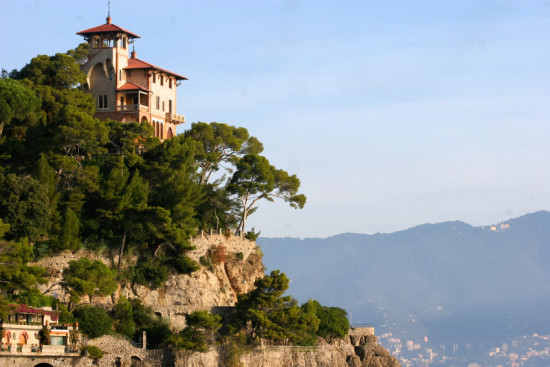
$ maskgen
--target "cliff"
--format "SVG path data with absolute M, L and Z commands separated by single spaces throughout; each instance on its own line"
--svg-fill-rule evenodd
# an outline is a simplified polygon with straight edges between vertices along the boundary
M 145 306 L 150 306 L 157 313 L 171 320 L 171 326 L 175 329 L 185 328 L 185 319 L 184 315 L 197 310 L 210 310 L 214 307 L 223 307 L 234 306 L 237 301 L 237 296 L 248 292 L 253 289 L 255 280 L 264 276 L 264 271 L 261 252 L 254 242 L 240 237 L 217 235 L 201 235 L 191 240 L 195 250 L 189 252 L 188 256 L 197 262 L 217 245 L 224 245 L 227 256 L 226 261 L 220 264 L 202 268 L 190 274 L 181 274 L 173 276 L 166 282 L 165 287 L 158 289 L 151 289 L 142 285 L 121 284 L 116 294 L 112 297 L 96 297 L 92 300 L 84 299 L 83 302 L 90 302 L 109 305 L 113 304 L 122 295 L 132 298 L 139 298 Z M 99 259 L 108 264 L 113 265 L 117 263 L 119 256 L 110 256 L 87 251 L 81 251 L 74 254 L 67 251 L 57 256 L 42 259 L 35 264 L 46 268 L 49 275 L 49 282 L 39 286 L 40 291 L 50 295 L 55 294 L 61 301 L 68 302 L 70 296 L 61 285 L 62 277 L 62 269 L 68 266 L 68 262 L 85 256 L 93 260 Z M 125 265 L 131 265 L 134 260 L 131 256 Z
M 187 254 L 194 260 L 198 262 L 217 247 L 222 246 L 226 255 L 226 260 L 217 265 L 202 266 L 200 270 L 189 274 L 176 275 L 169 279 L 162 289 L 152 289 L 139 285 L 122 284 L 112 297 L 94 297 L 93 302 L 111 305 L 122 295 L 128 297 L 141 299 L 143 304 L 151 307 L 157 313 L 171 320 L 171 328 L 178 329 L 185 327 L 185 315 L 196 310 L 215 310 L 219 308 L 234 306 L 237 301 L 237 296 L 252 290 L 256 279 L 265 276 L 261 250 L 254 242 L 236 236 L 204 235 L 193 238 L 192 243 L 195 249 Z M 349 337 L 328 342 L 321 339 L 318 347 L 300 347 L 282 346 L 239 349 L 237 357 L 240 367 L 281 367 L 285 366 L 308 367 L 400 367 L 400 363 L 378 344 L 372 328 L 357 328 L 351 330 Z M 228 362 L 228 349 L 223 346 L 211 348 L 207 353 L 180 351 L 151 351 L 132 347 L 129 342 L 109 336 L 88 341 L 88 345 L 96 345 L 105 352 L 105 356 L 97 362 L 97 366 L 142 366 L 161 367 L 166 366 L 187 367 L 231 366 Z M 115 265 L 119 259 L 115 256 L 107 256 L 85 251 L 74 254 L 66 252 L 58 256 L 43 259 L 36 263 L 46 268 L 50 276 L 49 282 L 41 286 L 40 290 L 49 294 L 56 293 L 57 297 L 64 301 L 68 301 L 68 295 L 61 286 L 62 269 L 66 267 L 69 261 L 85 256 L 91 259 L 99 259 L 108 264 Z M 79 361 L 73 360 L 72 366 L 89 366 L 91 360 L 82 357 Z M 131 266 L 133 261 L 131 256 L 124 265 Z

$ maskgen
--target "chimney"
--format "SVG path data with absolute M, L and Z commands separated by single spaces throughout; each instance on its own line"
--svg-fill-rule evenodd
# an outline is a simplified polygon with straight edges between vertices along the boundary
M 131 57 L 132 59 L 136 59 L 137 57 L 137 53 L 136 51 L 132 51 L 131 53 Z

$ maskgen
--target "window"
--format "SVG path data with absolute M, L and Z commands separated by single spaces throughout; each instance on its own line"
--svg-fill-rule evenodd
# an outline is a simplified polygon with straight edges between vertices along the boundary
M 163 100 L 162 105 L 162 110 L 164 113 L 165 109 L 165 103 Z
M 99 38 L 98 36 L 94 36 L 93 38 L 92 45 L 93 48 L 99 48 Z
M 99 96 L 98 97 L 98 109 L 104 109 L 108 108 L 107 99 L 107 95 L 101 95 Z
M 169 84 L 169 88 L 172 88 L 172 80 L 170 77 L 168 80 Z
M 122 81 L 122 69 L 119 69 L 119 81 Z
M 124 106 L 124 97 L 121 96 L 120 99 L 120 105 L 123 106 Z
M 160 79 L 160 85 L 163 86 L 163 77 L 161 74 Z
M 123 37 L 122 40 L 122 48 L 126 49 L 126 37 Z
M 152 79 L 153 83 L 156 83 L 156 73 L 153 73 L 153 81 Z
M 160 98 L 158 95 L 156 98 L 156 109 L 159 110 L 160 108 Z

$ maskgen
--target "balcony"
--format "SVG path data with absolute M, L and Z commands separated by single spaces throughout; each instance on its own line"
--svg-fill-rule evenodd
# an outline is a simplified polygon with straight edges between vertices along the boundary
M 170 123 L 177 124 L 185 123 L 185 119 L 184 115 L 182 115 L 171 113 L 166 113 L 166 122 Z
M 116 107 L 116 111 L 121 112 L 149 112 L 149 107 L 144 105 L 138 104 L 132 104 L 130 105 L 117 105 Z

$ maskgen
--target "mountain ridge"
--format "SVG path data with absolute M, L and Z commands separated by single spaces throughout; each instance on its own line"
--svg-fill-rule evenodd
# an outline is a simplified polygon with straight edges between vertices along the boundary
M 462 318 L 472 325 L 477 321 L 479 338 L 492 336 L 491 325 L 508 322 L 503 331 L 512 336 L 526 330 L 523 325 L 536 325 L 543 315 L 534 311 L 550 305 L 550 211 L 538 211 L 491 225 L 475 227 L 460 221 L 424 224 L 388 234 L 367 234 L 347 233 L 323 238 L 258 238 L 264 254 L 264 263 L 268 269 L 279 268 L 293 280 L 288 291 L 301 301 L 313 298 L 328 304 L 338 304 L 352 314 L 355 322 L 374 322 L 382 329 L 391 329 L 390 324 L 404 325 L 407 334 L 419 336 L 432 333 L 441 340 L 450 341 L 455 337 L 448 331 Z M 533 315 L 533 319 L 522 320 L 522 325 L 517 324 L 522 312 Z M 463 340 L 465 335 L 457 332 L 456 339 Z M 487 321 L 485 327 L 479 320 Z

